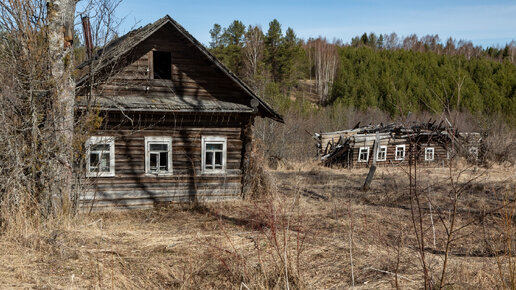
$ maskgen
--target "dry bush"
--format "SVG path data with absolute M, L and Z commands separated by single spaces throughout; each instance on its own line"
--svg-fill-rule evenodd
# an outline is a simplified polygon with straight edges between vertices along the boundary
M 292 200 L 280 195 L 277 191 L 265 198 L 245 208 L 245 216 L 243 220 L 246 227 L 252 230 L 250 240 L 232 237 L 220 219 L 219 225 L 224 237 L 224 242 L 206 240 L 207 252 L 211 257 L 219 262 L 220 274 L 224 275 L 232 285 L 236 285 L 248 289 L 296 289 L 305 288 L 302 280 L 303 256 L 307 234 L 307 229 L 304 224 L 302 214 L 299 209 L 298 198 Z
M 76 211 L 78 198 L 81 191 L 80 180 L 84 141 L 101 123 L 97 112 L 83 112 L 75 118 L 73 134 L 64 124 L 72 123 L 68 117 L 64 118 L 63 107 L 58 83 L 53 76 L 52 65 L 53 60 L 49 52 L 49 37 L 50 33 L 47 0 L 13 0 L 0 3 L 0 84 L 0 123 L 0 181 L 0 231 L 20 234 L 52 228 L 60 221 L 66 224 Z M 110 39 L 115 33 L 114 29 L 119 22 L 113 20 L 113 11 L 121 1 L 115 0 L 91 0 L 81 13 L 93 13 L 96 43 L 101 44 Z M 73 149 L 68 142 L 63 142 L 64 131 L 67 137 L 74 134 Z M 71 175 L 62 173 L 68 173 L 76 168 L 73 187 L 69 189 Z M 68 56 L 64 61 L 69 67 L 72 60 Z M 73 154 L 76 163 L 70 164 L 69 160 Z M 76 47 L 76 52 L 81 50 Z
M 512 166 L 516 165 L 516 152 L 514 149 L 516 145 L 516 129 L 510 127 L 504 122 L 498 120 L 490 123 L 486 126 L 484 137 L 485 155 L 486 160 L 502 164 L 508 164 Z
M 245 185 L 244 194 L 244 199 L 258 199 L 267 197 L 271 195 L 271 186 L 272 186 L 269 173 L 265 169 L 266 159 L 262 151 L 258 150 L 259 145 L 255 144 L 261 142 L 258 139 L 252 146 L 252 152 L 249 153 L 251 157 L 249 161 L 249 165 L 246 169 L 244 181 Z
M 499 215 L 494 218 L 497 232 L 490 234 L 486 234 L 486 244 L 488 245 L 491 252 L 496 257 L 498 280 L 497 287 L 500 289 L 516 289 L 516 261 L 514 261 L 516 240 L 516 229 L 515 225 L 516 213 L 516 187 L 511 191 L 504 192 L 500 198 L 502 199 L 502 206 L 498 212 Z
M 0 95 L 0 120 L 2 124 L 0 131 L 0 203 L 1 210 L 0 225 L 4 229 L 14 222 L 20 222 L 20 230 L 30 225 L 38 225 L 39 221 L 68 214 L 74 210 L 74 205 L 67 196 L 61 194 L 62 186 L 68 179 L 62 171 L 63 166 L 71 166 L 59 157 L 61 152 L 66 152 L 67 148 L 60 138 L 61 134 L 58 124 L 62 114 L 58 100 L 55 81 L 49 71 L 49 65 L 52 61 L 49 54 L 49 40 L 48 21 L 46 15 L 46 1 L 38 0 L 18 0 L 0 4 L 0 24 L 2 31 L 0 37 Z

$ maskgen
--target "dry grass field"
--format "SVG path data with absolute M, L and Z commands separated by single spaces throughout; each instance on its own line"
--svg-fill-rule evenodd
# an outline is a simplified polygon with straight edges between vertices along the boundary
M 175 205 L 154 210 L 84 214 L 65 224 L 51 224 L 37 231 L 22 228 L 8 232 L 0 238 L 0 285 L 5 288 L 73 289 L 80 288 L 146 289 L 157 288 L 194 289 L 252 289 L 273 288 L 338 289 L 354 287 L 364 289 L 393 288 L 411 289 L 424 287 L 422 266 L 415 228 L 422 228 L 425 259 L 432 285 L 439 285 L 447 239 L 446 228 L 453 215 L 450 199 L 450 171 L 445 168 L 424 168 L 419 171 L 417 188 L 421 198 L 421 226 L 414 227 L 410 194 L 407 174 L 401 168 L 378 168 L 371 190 L 364 192 L 360 190 L 368 170 L 328 169 L 309 164 L 298 164 L 287 169 L 268 171 L 273 194 L 260 200 L 240 201 L 194 205 Z M 513 200 L 516 192 L 516 173 L 514 168 L 495 167 L 488 170 L 473 167 L 464 169 L 456 181 L 461 187 L 452 239 L 444 284 L 445 288 L 466 289 L 510 288 L 515 286 L 515 268 L 511 250 L 515 239 Z

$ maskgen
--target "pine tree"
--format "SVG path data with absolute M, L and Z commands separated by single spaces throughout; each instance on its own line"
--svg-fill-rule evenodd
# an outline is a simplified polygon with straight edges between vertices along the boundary
M 269 28 L 266 35 L 265 40 L 265 62 L 270 68 L 272 79 L 275 82 L 280 82 L 281 78 L 279 49 L 283 40 L 281 26 L 277 19 L 275 19 L 269 23 Z

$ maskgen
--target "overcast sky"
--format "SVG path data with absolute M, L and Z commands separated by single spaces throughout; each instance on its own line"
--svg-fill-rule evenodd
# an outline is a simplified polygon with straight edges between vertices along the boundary
M 466 0 L 437 0 L 433 1 L 403 0 L 384 1 L 376 0 L 312 0 L 256 0 L 252 1 L 242 0 L 190 0 L 186 1 L 160 0 L 123 0 L 117 15 L 126 18 L 122 29 L 122 33 L 154 21 L 168 14 L 177 21 L 202 43 L 208 44 L 210 40 L 209 30 L 217 23 L 225 27 L 236 19 L 240 20 L 246 25 L 260 25 L 266 32 L 269 22 L 275 18 L 280 22 L 284 31 L 291 26 L 300 38 L 323 36 L 330 40 L 340 39 L 347 43 L 354 36 L 372 32 L 379 34 L 395 32 L 401 37 L 414 33 L 420 36 L 428 34 L 438 34 L 442 41 L 451 36 L 457 39 L 471 40 L 475 45 L 490 46 L 504 45 L 516 38 L 516 1 L 498 0 L 489 1 Z

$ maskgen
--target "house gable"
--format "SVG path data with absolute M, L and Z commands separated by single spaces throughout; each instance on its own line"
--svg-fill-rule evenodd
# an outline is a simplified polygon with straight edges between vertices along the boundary
M 89 71 L 91 66 L 95 66 L 93 78 L 87 74 L 78 80 L 78 95 L 84 95 L 91 79 L 99 80 L 93 85 L 98 104 L 104 109 L 184 111 L 201 112 L 230 112 L 253 113 L 279 121 L 283 119 L 270 106 L 263 101 L 244 83 L 223 65 L 196 40 L 178 24 L 167 15 L 154 23 L 133 31 L 110 44 L 96 56 L 97 62 L 86 63 L 78 67 L 83 71 Z M 170 53 L 170 79 L 158 79 L 154 77 L 155 64 L 153 58 L 160 52 Z M 79 106 L 84 105 L 84 100 L 78 99 Z

